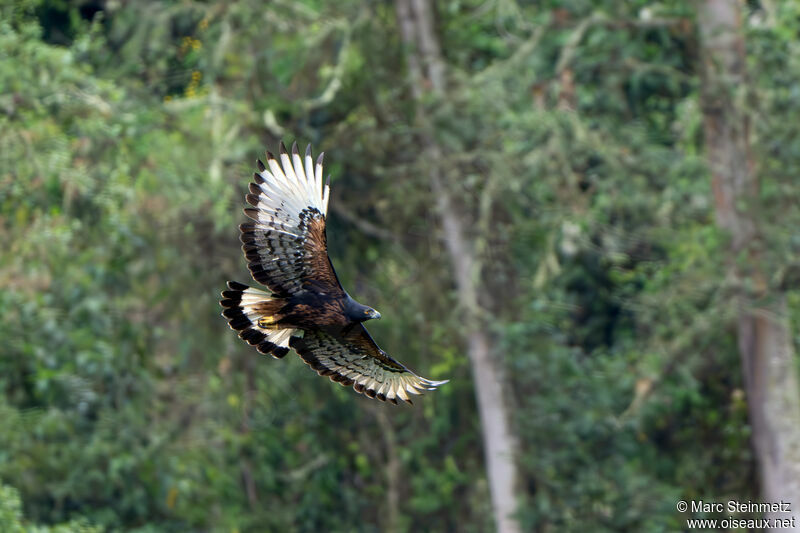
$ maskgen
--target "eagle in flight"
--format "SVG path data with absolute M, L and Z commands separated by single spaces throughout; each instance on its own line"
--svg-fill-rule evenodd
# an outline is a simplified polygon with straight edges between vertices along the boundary
M 262 353 L 281 359 L 292 348 L 316 372 L 371 398 L 397 403 L 398 398 L 412 404 L 409 395 L 432 389 L 447 382 L 429 380 L 415 374 L 378 347 L 363 325 L 366 320 L 381 318 L 380 312 L 354 301 L 341 286 L 327 253 L 326 226 L 330 176 L 322 183 L 322 153 L 313 164 L 310 144 L 301 158 L 295 142 L 290 155 L 281 142 L 279 160 L 267 151 L 267 166 L 260 161 L 246 197 L 249 206 L 243 212 L 254 221 L 240 225 L 242 246 L 252 278 L 269 288 L 269 293 L 231 280 L 222 295 L 223 315 L 239 336 Z

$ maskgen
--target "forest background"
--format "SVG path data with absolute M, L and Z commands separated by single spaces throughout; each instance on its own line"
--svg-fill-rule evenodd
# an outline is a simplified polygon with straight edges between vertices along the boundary
M 441 0 L 239 1 L 1 0 L 0 21 L 0 527 L 4 531 L 256 532 L 261 531 L 675 531 L 690 518 L 725 516 L 676 511 L 677 501 L 796 501 L 799 489 L 777 479 L 761 452 L 765 438 L 786 452 L 781 467 L 800 469 L 797 373 L 800 231 L 800 2 L 786 1 Z M 328 231 L 330 255 L 345 288 L 384 315 L 369 328 L 382 348 L 426 377 L 451 381 L 409 407 L 380 404 L 319 378 L 294 355 L 279 362 L 259 355 L 227 328 L 217 301 L 227 279 L 250 281 L 237 239 L 244 194 L 257 158 L 283 140 L 324 151 L 333 186 Z M 757 345 L 779 370 L 761 389 L 748 350 Z

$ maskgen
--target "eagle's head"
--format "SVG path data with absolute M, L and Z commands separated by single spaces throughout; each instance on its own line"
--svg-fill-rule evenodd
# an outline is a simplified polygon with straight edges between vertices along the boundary
M 344 311 L 349 320 L 355 323 L 363 322 L 372 319 L 380 319 L 381 317 L 380 313 L 373 308 L 360 304 L 348 296 Z

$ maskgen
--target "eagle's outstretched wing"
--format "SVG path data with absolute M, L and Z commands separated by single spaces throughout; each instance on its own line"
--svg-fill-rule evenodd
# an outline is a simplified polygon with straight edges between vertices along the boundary
M 340 336 L 320 330 L 314 331 L 306 331 L 303 338 L 295 337 L 290 340 L 290 344 L 305 362 L 321 375 L 345 386 L 352 385 L 355 390 L 368 396 L 397 404 L 398 398 L 412 404 L 408 394 L 419 394 L 423 391 L 434 389 L 448 381 L 433 381 L 420 377 L 392 358 L 379 348 L 362 324 L 357 324 L 346 333 Z
M 245 209 L 245 214 L 255 222 L 240 225 L 242 246 L 253 279 L 267 286 L 278 298 L 293 295 L 312 289 L 317 292 L 338 296 L 345 294 L 328 257 L 325 229 L 329 192 L 329 183 L 322 184 L 322 153 L 313 165 L 310 144 L 302 159 L 294 143 L 290 157 L 282 142 L 280 148 L 280 161 L 267 151 L 267 166 L 258 160 L 259 173 L 255 174 L 246 201 L 254 207 Z

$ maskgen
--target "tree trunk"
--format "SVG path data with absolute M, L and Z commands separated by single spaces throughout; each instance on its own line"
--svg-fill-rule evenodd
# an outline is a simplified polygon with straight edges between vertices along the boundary
M 430 162 L 430 182 L 437 204 L 437 211 L 443 234 L 443 239 L 452 266 L 461 311 L 465 316 L 467 350 L 472 370 L 481 425 L 487 472 L 497 533 L 516 533 L 520 531 L 519 523 L 513 515 L 518 508 L 517 469 L 515 461 L 516 441 L 510 423 L 510 414 L 504 394 L 502 363 L 496 356 L 488 329 L 488 323 L 479 304 L 480 263 L 471 242 L 466 236 L 473 226 L 467 214 L 459 212 L 447 183 L 456 177 L 447 175 L 438 164 L 441 159 L 441 150 L 435 140 L 431 126 L 425 117 L 422 100 L 427 92 L 443 98 L 445 91 L 445 66 L 442 60 L 438 40 L 433 28 L 430 4 L 427 0 L 395 0 L 402 41 L 406 50 L 406 62 L 413 96 L 417 103 L 417 118 L 425 137 L 424 157 Z
M 759 229 L 757 210 L 759 186 L 750 153 L 749 126 L 747 117 L 734 97 L 736 91 L 746 87 L 745 52 L 741 26 L 738 0 L 705 0 L 698 7 L 698 20 L 702 45 L 702 68 L 703 84 L 701 98 L 708 158 L 711 172 L 717 224 L 730 235 L 728 274 L 737 288 L 737 335 L 752 430 L 752 442 L 759 470 L 762 497 L 765 502 L 788 502 L 792 511 L 767 514 L 769 518 L 786 519 L 794 517 L 795 529 L 800 529 L 800 393 L 794 363 L 794 349 L 783 295 L 768 287 L 763 260 L 764 241 Z

